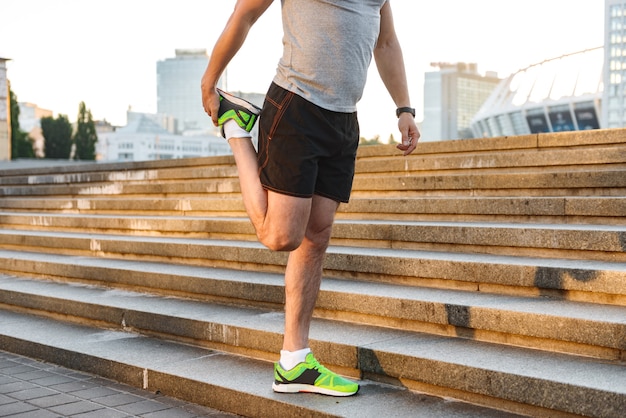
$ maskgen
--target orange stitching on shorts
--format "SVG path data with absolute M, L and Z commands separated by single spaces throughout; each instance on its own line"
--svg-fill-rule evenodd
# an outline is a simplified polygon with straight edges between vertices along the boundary
M 274 105 L 278 110 L 273 119 L 272 124 L 268 133 L 267 139 L 267 143 L 265 147 L 265 154 L 264 158 L 263 163 L 259 165 L 258 173 L 260 174 L 262 169 L 266 167 L 268 163 L 269 159 L 269 148 L 273 135 L 276 131 L 277 127 L 285 112 L 294 95 L 294 92 L 287 91 L 286 94 L 281 103 L 278 103 L 271 98 L 266 96 L 266 100 Z
M 269 99 L 276 106 L 279 111 L 276 114 L 273 120 L 270 130 L 268 134 L 268 140 L 271 141 L 272 137 L 276 130 L 279 123 L 294 95 L 294 93 L 288 91 L 280 104 L 274 102 L 273 100 Z

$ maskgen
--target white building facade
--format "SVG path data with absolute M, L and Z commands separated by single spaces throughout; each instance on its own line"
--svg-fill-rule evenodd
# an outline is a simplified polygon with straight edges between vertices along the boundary
M 231 154 L 230 148 L 225 139 L 207 134 L 185 135 L 172 134 L 163 128 L 148 115 L 141 115 L 135 114 L 132 121 L 124 127 L 108 132 L 98 132 L 98 141 L 96 145 L 96 152 L 100 161 L 140 161 L 202 157 Z

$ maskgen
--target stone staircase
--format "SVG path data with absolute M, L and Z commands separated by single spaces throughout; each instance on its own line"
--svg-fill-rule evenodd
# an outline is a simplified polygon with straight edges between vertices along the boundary
M 392 145 L 360 148 L 352 201 L 339 209 L 311 332 L 311 345 L 319 360 L 340 373 L 363 380 L 358 396 L 338 399 L 316 395 L 282 395 L 271 392 L 272 367 L 282 342 L 283 271 L 287 254 L 268 251 L 257 242 L 242 205 L 232 157 L 2 170 L 0 176 L 0 349 L 49 361 L 243 416 L 260 417 L 375 417 L 387 416 L 472 417 L 533 416 L 560 417 L 624 417 L 626 407 L 626 130 L 603 130 L 492 139 L 462 140 L 420 144 L 413 156 L 401 157 Z

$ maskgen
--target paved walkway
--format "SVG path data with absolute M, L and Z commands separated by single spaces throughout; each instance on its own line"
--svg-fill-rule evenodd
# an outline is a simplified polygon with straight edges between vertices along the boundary
M 164 396 L 122 384 L 96 376 L 5 352 L 0 350 L 0 417 L 25 418 L 56 418 L 60 417 L 101 418 L 135 417 L 156 418 L 189 418 L 193 417 L 236 418 L 237 416 Z

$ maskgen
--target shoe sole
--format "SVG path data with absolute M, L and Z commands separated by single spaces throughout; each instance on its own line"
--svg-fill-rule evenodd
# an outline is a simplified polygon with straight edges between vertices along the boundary
M 216 89 L 221 96 L 230 102 L 245 109 L 258 116 L 261 110 L 259 107 L 243 99 L 226 92 L 220 89 Z
M 359 388 L 354 392 L 342 392 L 333 390 L 312 385 L 302 384 L 279 384 L 273 383 L 272 387 L 275 392 L 282 393 L 314 393 L 338 397 L 345 397 L 354 395 L 358 392 Z

